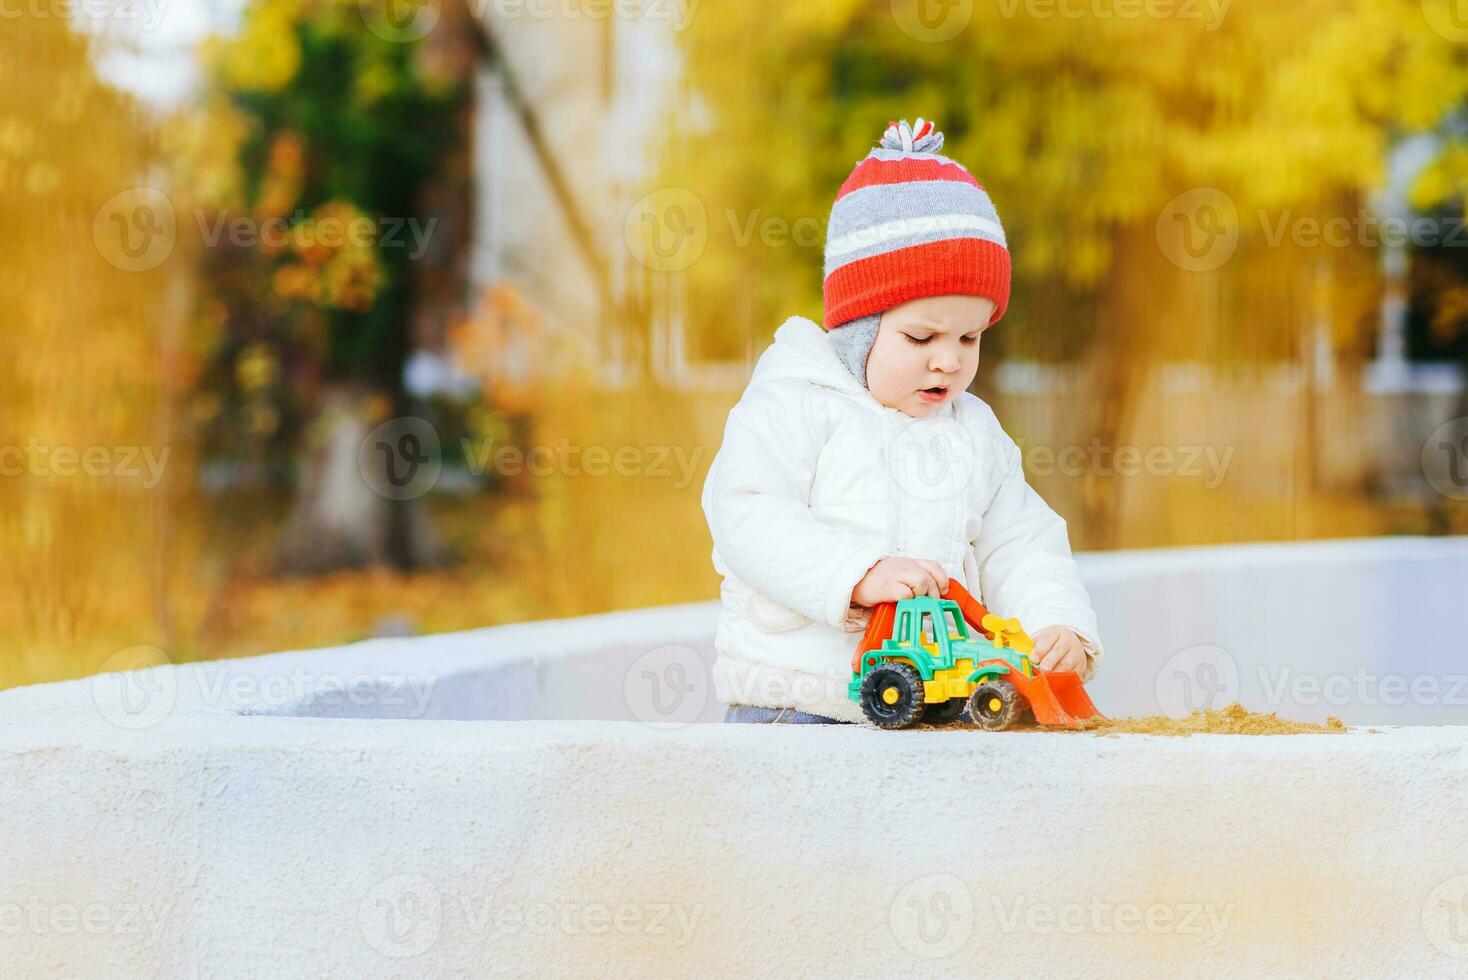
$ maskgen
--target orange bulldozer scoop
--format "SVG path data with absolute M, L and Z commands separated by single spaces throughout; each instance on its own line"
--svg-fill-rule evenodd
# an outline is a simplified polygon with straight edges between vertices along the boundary
M 1005 676 L 1026 700 L 1038 724 L 1049 727 L 1080 728 L 1080 721 L 1103 717 L 1084 689 L 1080 676 L 1075 671 L 1044 671 L 1035 666 L 1032 676 L 1012 668 Z M 855 652 L 852 663 L 853 673 L 860 673 L 862 657 L 869 651 L 880 649 L 884 641 L 891 637 L 897 603 L 885 601 L 874 608 L 866 630 Z M 995 633 L 982 624 L 990 611 L 969 593 L 957 580 L 951 578 L 942 598 L 954 601 L 971 627 L 993 642 Z M 1002 636 L 998 642 L 1006 643 Z

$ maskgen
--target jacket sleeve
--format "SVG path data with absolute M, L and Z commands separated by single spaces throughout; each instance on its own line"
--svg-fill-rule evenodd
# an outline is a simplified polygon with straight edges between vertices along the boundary
M 1095 614 L 1071 552 L 1066 524 L 1025 481 L 1020 449 L 996 424 L 990 445 L 996 447 L 994 493 L 982 517 L 978 537 L 973 543 L 983 601 L 999 615 L 1019 618 L 1029 634 L 1050 626 L 1066 626 L 1077 633 L 1088 656 L 1083 680 L 1093 676 L 1102 653 Z
M 815 519 L 808 506 L 819 447 L 811 422 L 809 383 L 773 381 L 750 389 L 729 414 L 721 447 L 712 464 L 701 497 L 717 556 L 736 577 L 757 592 L 812 619 L 840 628 L 845 624 L 853 590 L 869 568 L 886 555 L 880 546 L 847 530 Z

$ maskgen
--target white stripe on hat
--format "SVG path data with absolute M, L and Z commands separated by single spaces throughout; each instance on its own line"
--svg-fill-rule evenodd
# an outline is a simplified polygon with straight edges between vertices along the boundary
M 890 220 L 870 227 L 856 230 L 826 243 L 825 255 L 829 258 L 834 258 L 881 243 L 930 232 L 981 231 L 1003 241 L 1001 225 L 987 218 L 972 214 L 953 213 L 940 215 L 918 216 Z

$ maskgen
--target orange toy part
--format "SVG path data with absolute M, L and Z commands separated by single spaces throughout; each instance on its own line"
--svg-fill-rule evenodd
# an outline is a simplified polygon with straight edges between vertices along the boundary
M 852 664 L 852 673 L 860 674 L 862 657 L 869 651 L 880 648 L 885 639 L 890 638 L 895 614 L 896 602 L 883 602 L 873 608 L 868 626 L 854 654 Z
M 991 612 L 981 603 L 972 597 L 962 585 L 955 579 L 950 578 L 948 586 L 942 597 L 953 601 L 958 605 L 966 620 L 985 637 L 992 639 L 992 633 L 983 627 L 983 618 Z
M 1030 707 L 1037 723 L 1049 727 L 1079 728 L 1081 720 L 1099 717 L 1100 713 L 1085 691 L 1079 676 L 1075 671 L 1044 671 L 1036 669 L 1032 676 L 1026 676 L 1021 671 L 1011 670 L 1003 676 L 1013 684 Z

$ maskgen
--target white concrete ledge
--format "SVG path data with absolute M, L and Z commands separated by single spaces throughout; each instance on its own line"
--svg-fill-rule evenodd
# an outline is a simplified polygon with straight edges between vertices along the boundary
M 0 959 L 6 975 L 169 976 L 760 975 L 1261 975 L 1468 976 L 1468 728 L 1407 726 L 1340 735 L 1166 738 L 1039 733 L 914 732 L 694 724 L 719 717 L 705 677 L 715 606 L 700 604 L 150 671 L 0 692 Z M 1458 627 L 1468 553 L 1465 541 L 1390 540 L 1087 556 L 1085 563 L 1110 653 L 1095 698 L 1110 713 L 1155 712 L 1161 703 L 1221 696 L 1232 675 L 1246 703 L 1290 687 L 1257 669 L 1289 666 L 1297 677 L 1358 669 L 1444 679 L 1464 665 Z M 1462 719 L 1447 693 L 1379 704 L 1368 683 L 1346 705 L 1310 705 L 1308 690 L 1286 695 L 1285 715 L 1324 706 L 1351 722 Z

